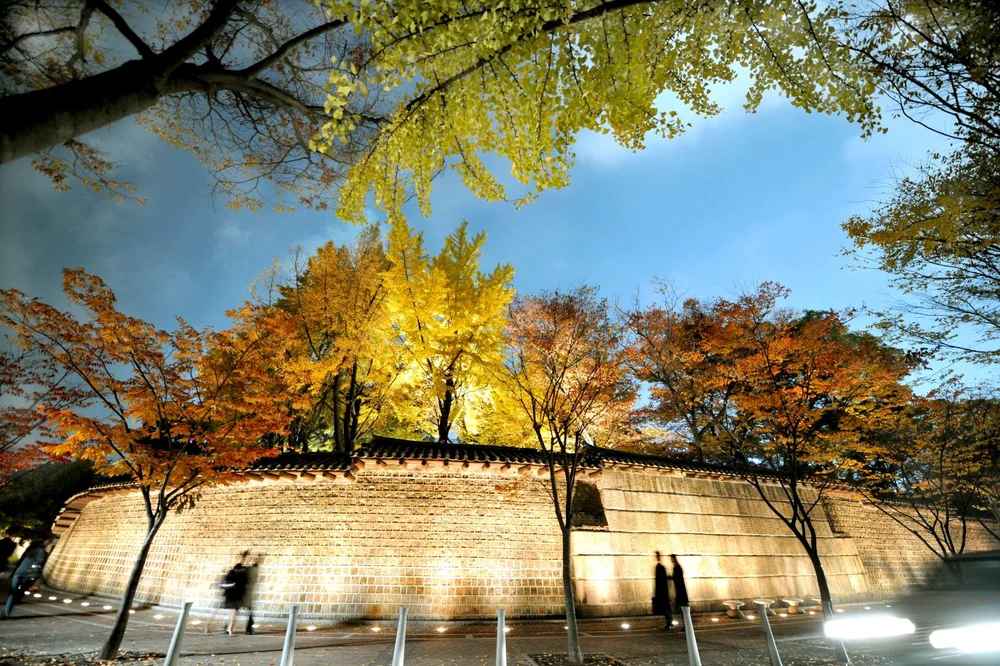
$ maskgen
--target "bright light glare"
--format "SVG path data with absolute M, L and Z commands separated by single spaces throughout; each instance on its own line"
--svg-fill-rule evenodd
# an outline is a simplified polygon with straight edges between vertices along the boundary
M 673 626 L 679 625 L 679 621 L 677 620 L 673 620 L 672 623 Z
M 436 631 L 439 633 L 444 633 L 447 629 L 444 627 L 440 627 L 440 626 L 436 628 Z
M 835 612 L 839 613 L 843 613 L 845 611 L 842 609 L 836 609 Z
M 630 629 L 630 624 L 626 623 L 622 623 L 624 624 L 621 624 L 621 628 L 626 630 Z
M 135 614 L 136 611 L 132 609 L 129 609 L 129 614 Z
M 713 622 L 718 622 L 719 620 L 719 618 L 717 617 L 712 617 L 711 620 Z
M 755 618 L 755 616 L 753 615 L 748 615 L 745 617 L 749 620 L 754 620 Z
M 788 614 L 783 612 L 784 613 L 779 613 L 779 617 L 786 618 L 784 617 L 788 617 Z
M 35 598 L 41 598 L 42 595 L 39 593 L 34 593 L 33 596 Z
M 68 604 L 72 603 L 72 599 L 64 599 L 63 602 L 64 603 Z
M 991 652 L 1000 651 L 1000 622 L 992 622 L 965 626 L 953 629 L 938 630 L 931 633 L 929 639 L 932 646 L 937 649 L 953 648 L 967 654 Z
M 808 613 L 810 615 L 816 615 L 816 611 L 809 610 Z
M 191 624 L 194 625 L 199 625 L 203 622 L 201 620 L 195 619 L 196 620 L 192 620 Z
M 507 633 L 511 631 L 511 627 L 504 626 L 504 632 Z
M 310 626 L 305 627 L 306 630 L 311 632 L 316 630 L 316 626 L 312 625 L 308 625 Z
M 105 605 L 101 608 L 103 608 L 103 610 L 112 610 L 113 608 L 113 607 L 109 605 Z
M 867 610 L 871 610 L 871 607 L 869 606 L 865 606 L 864 609 Z
M 87 607 L 90 606 L 90 603 L 85 601 L 83 602 L 81 602 L 81 606 Z
M 373 632 L 377 632 L 381 631 L 381 628 L 377 626 L 375 626 L 370 629 Z
M 164 616 L 161 614 L 157 614 L 153 616 L 153 618 L 158 620 L 163 619 Z
M 915 633 L 915 626 L 910 620 L 889 615 L 869 615 L 864 617 L 850 617 L 826 622 L 824 626 L 825 635 L 830 638 L 851 639 L 863 639 L 896 636 Z
M 57 599 L 57 597 L 55 596 L 49 596 L 48 599 L 50 601 L 56 601 Z

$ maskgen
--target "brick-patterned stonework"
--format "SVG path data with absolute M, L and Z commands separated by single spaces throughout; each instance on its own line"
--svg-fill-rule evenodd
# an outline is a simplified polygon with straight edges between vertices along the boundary
M 534 468 L 491 469 L 413 465 L 379 466 L 371 460 L 348 481 L 310 474 L 207 489 L 194 508 L 168 517 L 152 546 L 137 601 L 178 607 L 184 599 L 194 599 L 196 609 L 207 610 L 220 604 L 219 580 L 245 548 L 265 555 L 255 594 L 255 608 L 261 617 L 283 615 L 291 604 L 300 604 L 303 617 L 324 621 L 394 617 L 400 604 L 409 605 L 411 619 L 489 619 L 504 605 L 510 618 L 556 616 L 562 613 L 560 541 L 546 482 Z M 586 478 L 598 488 L 605 515 L 575 533 L 573 545 L 577 597 L 581 616 L 648 615 L 655 550 L 680 555 L 694 610 L 722 610 L 721 600 L 816 596 L 815 576 L 803 549 L 749 485 L 734 477 L 698 478 L 681 470 L 609 466 L 596 478 Z M 146 526 L 139 496 L 135 491 L 107 494 L 86 504 L 62 535 L 45 569 L 49 584 L 71 592 L 120 595 Z M 836 600 L 844 602 L 898 592 L 899 577 L 887 583 L 880 546 L 903 528 L 877 521 L 878 511 L 871 506 L 828 500 L 840 534 L 832 532 L 821 502 L 813 512 L 827 574 Z M 918 550 L 924 546 L 899 541 L 899 549 Z
M 939 561 L 936 555 L 915 535 L 877 508 L 858 499 L 836 498 L 825 498 L 824 502 L 834 529 L 852 536 L 858 547 L 858 551 L 866 572 L 872 595 L 877 598 L 888 598 L 898 595 L 914 584 L 921 582 L 929 566 Z M 967 524 L 967 539 L 965 550 L 969 552 L 997 549 L 1000 545 L 986 530 L 974 522 Z M 931 539 L 929 533 L 924 537 Z

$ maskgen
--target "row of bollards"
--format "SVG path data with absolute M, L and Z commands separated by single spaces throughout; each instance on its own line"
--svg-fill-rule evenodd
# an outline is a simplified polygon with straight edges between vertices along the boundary
M 175 666 L 184 636 L 186 625 L 192 602 L 184 602 L 163 666 Z M 280 666 L 294 666 L 294 647 L 299 606 L 293 604 L 289 615 L 287 628 L 280 662 Z M 681 607 L 690 666 L 702 666 L 689 605 Z M 408 606 L 401 606 L 400 611 L 391 666 L 404 666 L 405 648 L 408 613 Z M 783 666 L 768 618 L 765 604 L 758 602 L 757 607 L 768 651 L 771 666 Z M 505 608 L 497 608 L 496 666 L 507 666 L 506 645 Z M 840 642 L 837 656 L 846 658 L 846 652 Z

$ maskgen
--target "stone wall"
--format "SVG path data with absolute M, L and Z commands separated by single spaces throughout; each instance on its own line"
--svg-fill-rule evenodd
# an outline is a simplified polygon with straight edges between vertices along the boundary
M 910 587 L 921 582 L 929 566 L 939 561 L 937 556 L 916 536 L 884 512 L 866 502 L 856 499 L 829 497 L 823 499 L 834 530 L 852 536 L 864 567 L 873 598 L 892 598 L 906 592 Z M 1000 548 L 1000 543 L 978 524 L 969 522 L 965 550 L 969 552 L 989 550 Z
M 608 524 L 607 531 L 581 531 L 573 537 L 578 595 L 583 615 L 635 615 L 651 613 L 653 552 L 676 553 L 684 569 L 693 610 L 720 610 L 723 599 L 808 598 L 819 595 L 813 568 L 800 543 L 759 496 L 755 488 L 737 479 L 708 479 L 636 469 L 603 474 L 599 482 Z M 825 568 L 834 597 L 842 602 L 869 596 L 864 570 L 854 540 L 833 535 L 820 504 L 813 512 Z M 778 506 L 783 506 L 777 487 L 771 489 L 770 499 Z
M 254 604 L 261 617 L 281 615 L 295 602 L 306 619 L 394 618 L 399 605 L 409 604 L 412 619 L 489 619 L 502 604 L 511 618 L 559 616 L 563 609 L 559 534 L 545 480 L 532 469 L 526 475 L 417 465 L 413 468 L 368 464 L 350 483 L 322 479 L 240 484 L 207 490 L 194 508 L 168 517 L 153 545 L 138 594 L 138 601 L 178 607 L 183 599 L 194 599 L 196 609 L 207 610 L 220 604 L 219 581 L 244 548 L 264 554 Z M 677 553 L 685 571 L 694 610 L 722 610 L 721 600 L 817 596 L 813 570 L 800 545 L 749 485 L 733 477 L 697 478 L 678 470 L 635 467 L 607 469 L 594 480 L 604 516 L 594 516 L 574 535 L 573 548 L 577 598 L 582 616 L 631 616 L 651 613 L 653 552 Z M 831 499 L 814 510 L 824 564 L 835 600 L 844 602 L 890 595 L 898 590 L 902 573 L 892 568 L 898 557 L 881 552 L 887 542 L 913 567 L 923 566 L 922 544 L 907 542 L 893 521 L 879 523 L 877 508 Z M 75 593 L 120 594 L 145 530 L 145 519 L 137 492 L 106 495 L 87 504 L 59 541 L 45 570 L 51 585 Z M 832 529 L 824 509 L 829 506 L 837 532 Z

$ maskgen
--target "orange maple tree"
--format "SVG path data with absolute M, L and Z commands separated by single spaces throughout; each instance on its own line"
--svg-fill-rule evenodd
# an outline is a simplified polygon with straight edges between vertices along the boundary
M 43 405 L 51 408 L 64 409 L 82 402 L 86 395 L 70 381 L 69 373 L 57 367 L 50 358 L 18 347 L 8 335 L 0 337 L 0 492 L 22 472 L 32 468 L 48 458 L 42 445 L 53 442 L 53 432 L 48 420 L 40 409 Z
M 894 415 L 906 402 L 910 392 L 901 382 L 912 366 L 912 359 L 869 335 L 849 332 L 844 322 L 849 313 L 823 312 L 800 313 L 777 306 L 789 291 L 778 285 L 766 282 L 754 293 L 715 306 L 725 322 L 724 333 L 714 340 L 715 352 L 731 359 L 724 367 L 731 387 L 731 418 L 721 420 L 726 443 L 731 447 L 734 465 L 800 542 L 814 567 L 825 615 L 832 615 L 831 596 L 819 549 L 813 512 L 827 486 L 855 459 L 866 432 Z
M 548 467 L 549 490 L 562 536 L 562 568 L 570 664 L 583 663 L 577 628 L 571 561 L 575 486 L 589 451 L 595 443 L 613 444 L 623 436 L 637 392 L 626 363 L 628 343 L 624 329 L 612 318 L 607 301 L 598 297 L 595 288 L 581 287 L 568 292 L 549 292 L 516 298 L 511 308 L 507 334 L 509 353 L 505 368 L 508 387 L 522 410 Z
M 194 504 L 203 489 L 235 480 L 240 470 L 270 452 L 257 444 L 262 435 L 283 431 L 288 422 L 287 410 L 280 409 L 286 390 L 279 361 L 285 347 L 280 316 L 248 305 L 228 313 L 234 324 L 228 331 L 197 330 L 181 320 L 171 333 L 118 311 L 115 296 L 101 279 L 80 269 L 64 271 L 64 291 L 72 305 L 84 313 L 81 319 L 12 290 L 0 290 L 0 321 L 15 331 L 17 345 L 76 378 L 87 399 L 78 406 L 43 404 L 38 407 L 61 441 L 47 448 L 54 454 L 92 460 L 97 472 L 127 478 L 140 492 L 147 520 L 147 530 L 135 561 L 111 635 L 100 651 L 100 659 L 114 658 L 120 646 L 150 546 L 170 510 Z

